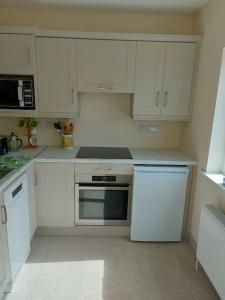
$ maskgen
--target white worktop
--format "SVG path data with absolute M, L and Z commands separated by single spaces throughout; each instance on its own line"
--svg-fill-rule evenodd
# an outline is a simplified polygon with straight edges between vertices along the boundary
M 37 156 L 36 155 L 35 162 L 70 162 L 74 163 L 75 162 L 75 158 L 79 150 L 79 147 L 75 147 L 71 149 L 64 149 L 61 147 L 47 147 L 46 149 Z
M 49 147 L 45 150 L 35 158 L 35 162 L 63 162 L 86 163 L 108 163 L 142 165 L 142 164 L 153 165 L 195 165 L 198 163 L 191 156 L 187 155 L 182 152 L 175 150 L 163 150 L 153 149 L 131 148 L 129 149 L 132 155 L 133 159 L 92 159 L 76 158 L 76 154 L 79 152 L 79 147 L 75 147 L 74 149 L 68 149 L 68 150 L 58 147 Z
M 148 149 L 136 148 L 133 148 L 129 149 L 133 157 L 133 164 L 143 164 L 164 165 L 196 165 L 197 161 L 192 157 L 182 152 L 177 150 L 157 149 Z
M 79 146 L 72 149 L 64 149 L 60 147 L 53 147 L 39 146 L 38 148 L 30 150 L 31 149 L 25 149 L 15 152 L 11 152 L 6 155 L 9 156 L 27 156 L 31 158 L 24 166 L 13 171 L 6 176 L 0 180 L 0 193 L 8 185 L 27 169 L 31 163 L 36 162 L 50 162 L 85 163 L 90 163 L 119 164 L 142 165 L 196 165 L 197 161 L 190 156 L 176 150 L 165 150 L 134 148 L 129 149 L 132 155 L 133 159 L 83 159 L 75 158 L 79 150 Z

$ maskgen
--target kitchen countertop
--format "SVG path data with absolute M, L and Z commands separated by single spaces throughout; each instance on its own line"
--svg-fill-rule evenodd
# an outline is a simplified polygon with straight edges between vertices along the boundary
M 0 180 L 0 192 L 3 190 L 20 175 L 33 163 L 33 159 L 37 156 L 44 150 L 47 148 L 44 146 L 39 146 L 38 148 L 34 149 L 23 149 L 19 151 L 14 152 L 10 152 L 3 157 L 10 157 L 23 156 L 31 158 L 21 167 L 12 171 Z
M 146 164 L 149 165 L 196 165 L 197 161 L 192 157 L 180 151 L 176 150 L 153 149 L 133 148 L 129 149 L 134 159 L 93 159 L 75 158 L 75 157 L 79 150 L 79 147 L 74 147 L 76 148 L 66 150 L 62 148 L 58 147 L 49 147 L 34 159 L 37 162 L 62 162 L 85 163 L 108 163 L 140 165 Z
M 130 151 L 133 157 L 133 164 L 143 164 L 164 165 L 197 165 L 197 161 L 191 156 L 186 154 L 181 151 L 168 149 L 149 149 L 135 148 L 131 148 Z
M 19 151 L 15 152 L 11 152 L 6 155 L 6 157 L 17 156 L 21 156 L 30 157 L 30 160 L 20 168 L 14 170 L 0 180 L 0 192 L 3 190 L 13 181 L 28 168 L 31 163 L 36 162 L 57 162 L 80 163 L 90 163 L 119 164 L 142 165 L 197 165 L 197 161 L 192 157 L 183 153 L 183 152 L 176 150 L 149 149 L 137 148 L 131 148 L 129 149 L 134 159 L 83 159 L 75 158 L 79 150 L 79 146 L 72 149 L 64 149 L 60 147 L 52 147 L 40 146 L 36 149 L 23 149 Z
M 35 158 L 35 162 L 70 162 L 74 163 L 75 162 L 75 158 L 79 150 L 79 147 L 71 148 L 73 149 L 64 149 L 61 147 L 47 147 L 47 149 L 46 149 Z

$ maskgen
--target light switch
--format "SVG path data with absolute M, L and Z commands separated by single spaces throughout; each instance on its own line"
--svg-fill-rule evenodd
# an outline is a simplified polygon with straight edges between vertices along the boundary
M 160 126 L 158 125 L 148 125 L 147 128 L 148 133 L 149 132 L 156 133 L 160 133 Z
M 146 125 L 144 124 L 139 124 L 137 127 L 137 131 L 140 133 L 142 133 L 146 132 Z

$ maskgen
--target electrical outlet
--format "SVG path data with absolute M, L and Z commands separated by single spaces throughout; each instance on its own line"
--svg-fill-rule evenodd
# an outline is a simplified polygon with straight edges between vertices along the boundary
M 146 125 L 144 124 L 139 124 L 137 127 L 137 131 L 140 133 L 142 133 L 146 132 Z
M 153 133 L 160 133 L 160 126 L 158 125 L 148 125 L 147 127 L 147 131 Z

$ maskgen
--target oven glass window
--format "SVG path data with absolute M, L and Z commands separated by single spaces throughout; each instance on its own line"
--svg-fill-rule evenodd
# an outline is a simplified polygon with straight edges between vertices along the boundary
M 85 220 L 127 220 L 128 200 L 128 190 L 108 190 L 110 189 L 104 190 L 98 190 L 85 188 L 79 191 L 79 218 Z

